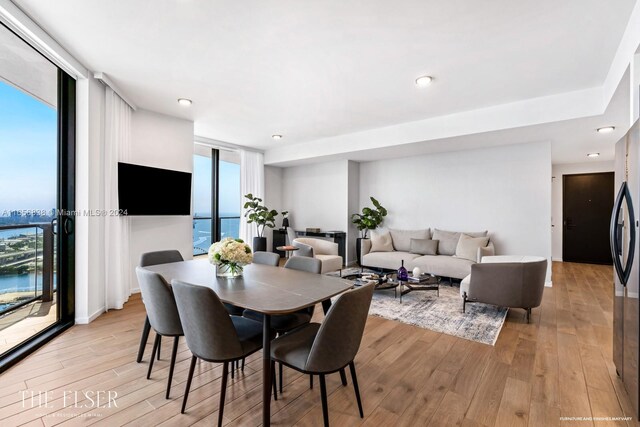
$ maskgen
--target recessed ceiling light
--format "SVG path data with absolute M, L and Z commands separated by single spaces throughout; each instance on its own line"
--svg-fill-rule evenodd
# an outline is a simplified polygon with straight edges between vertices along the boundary
M 180 98 L 179 97 L 178 102 L 181 106 L 191 106 L 192 104 L 192 100 L 184 98 Z
M 415 81 L 415 84 L 420 87 L 424 87 L 428 86 L 432 83 L 433 79 L 433 77 L 429 76 L 420 76 L 422 77 L 418 77 Z
M 586 155 L 588 156 L 586 157 L 599 157 L 600 153 L 590 153 Z
M 614 131 L 615 129 L 615 127 L 613 126 L 606 126 L 608 127 L 604 127 L 596 129 L 598 133 L 610 133 Z
M 283 136 L 279 134 L 274 134 L 273 136 L 272 134 L 272 139 L 277 140 L 279 140 L 283 138 Z

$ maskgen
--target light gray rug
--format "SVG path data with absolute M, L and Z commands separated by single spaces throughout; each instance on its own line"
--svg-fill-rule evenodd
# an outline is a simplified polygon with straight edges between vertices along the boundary
M 504 323 L 508 309 L 480 303 L 471 303 L 466 305 L 466 313 L 462 313 L 462 300 L 459 293 L 458 285 L 449 286 L 448 282 L 443 282 L 440 287 L 439 298 L 435 291 L 414 291 L 404 295 L 400 304 L 398 287 L 398 298 L 394 298 L 394 289 L 375 291 L 369 314 L 389 319 L 394 320 L 454 336 L 490 345 L 494 345 Z M 343 270 L 343 275 L 349 274 L 351 269 Z

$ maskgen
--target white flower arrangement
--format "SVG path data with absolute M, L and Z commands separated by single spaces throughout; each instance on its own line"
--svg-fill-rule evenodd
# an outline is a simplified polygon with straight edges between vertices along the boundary
M 210 263 L 216 265 L 218 270 L 218 275 L 229 276 L 238 276 L 242 274 L 243 267 L 251 263 L 253 259 L 251 248 L 243 240 L 227 237 L 218 242 L 214 243 L 209 249 L 208 256 Z

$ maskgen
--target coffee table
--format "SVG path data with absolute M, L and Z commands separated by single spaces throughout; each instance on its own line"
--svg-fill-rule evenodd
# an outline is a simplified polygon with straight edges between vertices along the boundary
M 364 280 L 363 277 L 371 276 L 373 274 L 380 276 L 376 279 L 370 279 L 377 282 L 375 286 L 373 290 L 385 290 L 394 289 L 394 298 L 398 297 L 397 296 L 397 289 L 400 284 L 395 278 L 395 273 L 384 274 L 376 273 L 355 273 L 342 276 L 343 279 L 351 280 L 355 281 L 354 285 L 356 286 L 364 284 Z
M 400 291 L 400 301 L 402 304 L 402 296 L 414 291 L 431 291 L 436 290 L 438 298 L 439 296 L 439 286 L 441 282 L 441 277 L 435 276 L 429 276 L 427 279 L 419 282 L 405 281 L 399 281 Z

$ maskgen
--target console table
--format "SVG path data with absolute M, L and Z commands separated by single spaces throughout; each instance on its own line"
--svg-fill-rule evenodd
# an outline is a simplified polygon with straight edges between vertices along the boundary
M 319 237 L 331 239 L 333 242 L 338 244 L 338 250 L 339 254 L 343 259 L 344 264 L 346 261 L 346 232 L 340 231 L 328 231 L 314 232 L 300 231 L 296 230 L 296 235 L 302 237 Z M 285 256 L 284 252 L 276 250 L 276 247 L 285 245 L 287 233 L 285 229 L 273 229 L 273 239 L 272 237 L 273 247 L 272 252 L 278 253 L 282 256 Z

